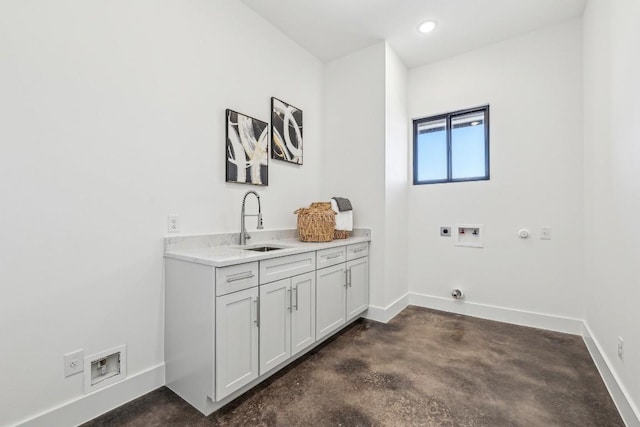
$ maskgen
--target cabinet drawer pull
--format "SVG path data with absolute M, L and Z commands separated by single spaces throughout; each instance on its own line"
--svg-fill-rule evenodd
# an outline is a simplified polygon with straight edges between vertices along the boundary
M 242 280 L 251 278 L 255 277 L 255 275 L 251 273 L 236 277 L 235 276 L 229 277 L 227 277 L 226 281 L 229 283 Z
M 295 290 L 295 308 L 297 312 L 298 310 L 298 285 L 296 285 Z
M 291 289 L 287 289 L 287 291 L 289 298 L 289 306 L 287 308 L 290 313 L 292 310 L 292 291 Z
M 333 255 L 327 256 L 325 257 L 328 259 L 334 259 L 342 256 L 342 253 L 338 253 Z
M 366 248 L 361 248 L 353 250 L 354 253 L 357 253 L 362 252 L 366 250 Z

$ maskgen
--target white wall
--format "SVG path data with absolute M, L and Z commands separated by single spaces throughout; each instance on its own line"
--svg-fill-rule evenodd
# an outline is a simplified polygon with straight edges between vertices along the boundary
M 385 178 L 385 43 L 380 43 L 325 64 L 324 85 L 324 130 L 322 188 L 326 199 L 335 196 L 349 197 L 354 207 L 354 226 L 372 229 L 372 242 L 370 248 L 370 304 L 383 307 L 385 298 L 384 270 L 385 232 L 385 200 L 384 196 Z
M 385 112 L 386 116 L 385 127 L 385 222 L 386 241 L 385 252 L 385 307 L 397 300 L 408 292 L 408 243 L 408 231 L 406 222 L 408 203 L 408 155 L 408 131 L 409 127 L 408 118 L 408 73 L 406 67 L 390 46 L 386 43 L 385 54 Z
M 409 191 L 409 287 L 412 292 L 450 300 L 451 288 L 459 287 L 466 291 L 466 302 L 572 318 L 583 318 L 584 290 L 581 273 L 582 215 L 582 144 L 581 23 L 580 19 L 540 30 L 433 64 L 412 69 L 409 73 L 409 114 L 413 119 L 486 104 L 490 105 L 490 141 L 491 177 L 489 181 L 412 186 Z M 453 238 L 439 237 L 439 227 L 458 223 L 484 224 L 484 249 L 455 247 Z M 539 240 L 540 226 L 552 226 L 552 241 Z M 517 230 L 524 227 L 531 229 L 532 237 L 526 241 L 517 237 Z
M 638 254 L 637 243 L 640 239 L 640 228 L 636 225 L 640 214 L 640 169 L 637 164 L 640 157 L 640 131 L 636 122 L 640 114 L 640 81 L 640 60 L 637 43 L 640 38 L 640 30 L 637 24 L 640 19 L 640 3 L 634 0 L 621 0 L 613 2 L 602 0 L 590 0 L 584 15 L 584 133 L 585 137 L 584 196 L 585 273 L 587 296 L 586 321 L 595 340 L 635 411 L 636 423 L 640 416 L 638 408 L 640 404 L 640 337 L 638 333 L 640 288 L 638 284 Z M 619 359 L 617 353 L 617 339 L 620 335 L 624 340 L 624 360 Z
M 295 209 L 319 198 L 322 126 L 322 64 L 240 3 L 229 0 L 176 2 L 154 1 L 7 0 L 0 3 L 0 140 L 3 148 L 0 158 L 0 218 L 4 226 L 0 257 L 1 290 L 0 311 L 3 374 L 0 389 L 0 425 L 17 422 L 82 395 L 82 375 L 64 379 L 62 354 L 83 347 L 86 355 L 127 343 L 129 377 L 163 362 L 162 241 L 168 213 L 180 214 L 183 233 L 234 231 L 238 229 L 241 195 L 250 188 L 262 193 L 265 228 L 295 227 Z M 270 187 L 264 188 L 224 183 L 224 109 L 229 108 L 269 121 L 271 95 L 304 109 L 304 167 L 270 161 Z
M 407 79 L 407 68 L 385 41 L 325 64 L 324 88 L 325 140 L 323 147 L 323 189 L 327 197 L 342 195 L 350 198 L 354 206 L 354 226 L 372 228 L 372 239 L 370 250 L 370 315 L 382 321 L 385 314 L 382 310 L 407 293 L 407 232 L 406 223 L 408 170 Z

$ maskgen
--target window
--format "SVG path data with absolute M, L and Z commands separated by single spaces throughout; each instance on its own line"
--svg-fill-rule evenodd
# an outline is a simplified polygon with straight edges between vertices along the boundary
M 420 119 L 413 120 L 413 165 L 414 185 L 438 183 L 483 180 L 489 180 L 489 106 L 471 109 Z

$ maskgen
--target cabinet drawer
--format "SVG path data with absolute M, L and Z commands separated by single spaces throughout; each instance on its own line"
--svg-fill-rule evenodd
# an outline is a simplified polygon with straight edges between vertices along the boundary
M 343 263 L 346 261 L 346 247 L 342 245 L 342 247 L 320 250 L 316 252 L 316 264 L 318 269 Z
M 316 269 L 316 261 L 314 252 L 300 254 L 270 259 L 264 261 L 260 261 L 260 284 L 264 284 L 313 271 Z
M 363 257 L 368 256 L 368 252 L 369 242 L 355 244 L 347 246 L 347 261 Z
M 250 288 L 258 285 L 258 262 L 253 262 L 220 268 L 216 268 L 216 296 L 225 295 L 234 292 Z

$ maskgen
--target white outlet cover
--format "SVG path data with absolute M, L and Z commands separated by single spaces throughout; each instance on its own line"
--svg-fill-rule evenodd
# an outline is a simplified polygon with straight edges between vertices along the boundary
M 618 337 L 618 356 L 620 359 L 624 359 L 624 341 L 622 337 Z
M 167 225 L 169 234 L 170 233 L 179 233 L 180 231 L 180 225 L 179 216 L 177 215 L 169 215 L 168 217 L 168 221 Z
M 64 355 L 64 376 L 67 377 L 74 375 L 83 371 L 84 369 L 84 356 L 83 349 L 81 349 Z

